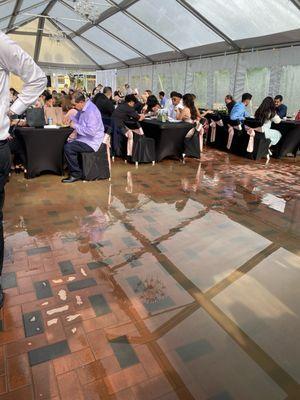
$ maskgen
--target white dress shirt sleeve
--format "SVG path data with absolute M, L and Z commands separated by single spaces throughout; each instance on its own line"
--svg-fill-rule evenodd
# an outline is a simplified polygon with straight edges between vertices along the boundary
M 27 53 L 7 36 L 0 32 L 0 66 L 5 70 L 18 76 L 23 80 L 24 84 L 22 91 L 19 95 L 17 100 L 13 104 L 10 109 L 16 114 L 21 114 L 31 105 L 35 102 L 44 89 L 47 82 L 45 74 L 41 69 Z

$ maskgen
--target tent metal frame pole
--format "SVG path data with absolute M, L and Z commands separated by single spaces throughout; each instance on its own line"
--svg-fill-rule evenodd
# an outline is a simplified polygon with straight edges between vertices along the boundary
M 153 62 L 152 59 L 147 56 L 115 35 L 114 34 L 103 27 L 97 24 L 97 21 L 101 19 L 99 23 L 103 21 L 120 11 L 119 8 L 114 8 L 114 12 L 112 14 L 104 16 L 104 12 L 101 17 L 93 23 L 89 23 L 90 25 L 88 29 L 84 29 L 83 31 L 81 30 L 85 27 L 84 26 L 78 30 L 73 32 L 70 36 L 72 38 L 76 36 L 78 36 L 82 37 L 82 33 L 83 33 L 89 29 L 95 27 L 99 29 L 107 34 L 111 37 L 118 42 L 122 44 L 131 50 L 139 56 L 144 59 L 151 63 Z M 63 4 L 68 8 L 74 12 L 75 12 L 73 8 L 62 0 L 60 0 L 62 4 Z M 139 0 L 125 0 L 128 4 L 128 8 L 131 4 Z M 120 4 L 121 6 L 124 1 Z M 110 8 L 109 10 L 106 11 L 110 11 Z
M 34 59 L 37 63 L 39 58 L 42 41 L 42 35 L 44 30 L 45 22 L 45 18 L 40 17 L 39 20 L 38 25 L 38 29 L 36 39 L 34 55 Z M 42 15 L 48 15 L 49 11 L 53 8 L 57 1 L 58 0 L 51 0 L 46 7 L 42 13 Z
M 236 88 L 237 76 L 239 65 L 240 57 L 240 53 L 237 54 L 236 63 L 234 76 L 234 80 L 233 91 L 232 96 L 234 96 L 235 98 Z
M 185 0 L 176 0 L 176 1 L 205 25 L 211 30 L 223 39 L 226 43 L 230 45 L 232 49 L 235 49 L 236 51 L 240 51 L 240 49 L 236 43 L 228 37 L 225 33 L 221 31 L 214 25 L 209 21 L 200 13 Z
M 298 0 L 290 0 L 295 6 L 300 12 L 300 1 Z
M 77 48 L 89 59 L 95 64 L 95 67 L 101 70 L 104 70 L 103 66 L 100 65 L 87 53 L 75 42 L 73 40 L 69 35 L 65 34 L 66 38 L 71 41 L 73 45 Z M 55 21 L 51 20 L 51 21 L 55 26 L 57 29 L 61 31 L 61 30 L 57 24 L 56 25 Z
M 106 11 L 97 19 L 93 22 L 91 21 L 86 24 L 77 31 L 76 30 L 76 35 L 80 35 L 92 27 L 95 26 L 117 13 L 121 10 L 125 10 L 129 7 L 134 4 L 140 0 L 124 0 L 117 6 L 119 7 L 112 7 Z M 61 2 L 65 5 L 68 5 L 62 0 Z
M 17 16 L 21 8 L 23 1 L 24 0 L 17 0 L 17 1 L 14 8 L 13 13 L 10 19 L 10 21 L 8 25 L 8 29 L 11 29 L 15 22 Z
M 121 12 L 129 18 L 139 25 L 158 39 L 178 53 L 184 58 L 186 59 L 188 57 L 185 53 L 172 43 L 161 35 L 155 30 L 146 25 L 138 18 L 128 11 L 128 10 L 121 7 L 116 3 L 112 0 L 108 0 L 112 5 L 118 8 L 120 12 Z
M 6 30 L 6 33 L 13 33 L 15 29 L 19 29 L 18 28 L 23 26 L 37 18 L 38 17 L 34 15 L 32 16 L 28 16 L 28 19 L 21 22 L 17 27 L 13 26 L 15 22 L 16 17 L 20 14 L 20 9 L 22 5 L 23 0 L 18 0 L 20 5 L 18 9 L 18 11 L 16 11 L 16 15 L 14 15 L 15 10 L 14 11 L 12 15 L 11 20 L 12 22 L 12 18 L 14 18 L 12 23 L 11 26 L 9 24 Z M 22 13 L 26 13 L 31 11 L 38 7 L 40 5 L 35 4 L 35 5 L 28 7 L 22 10 Z M 44 0 L 40 3 L 45 5 L 48 3 L 47 0 Z M 15 8 L 16 10 L 18 3 L 17 1 Z M 8 17 L 6 17 L 2 19 L 6 19 Z M 0 21 L 2 20 L 0 17 Z
M 88 39 L 87 38 L 83 36 L 79 36 L 81 39 L 92 45 L 98 49 L 112 57 L 116 60 L 123 64 L 125 65 L 123 66 L 129 66 L 129 64 L 128 64 L 114 55 Z M 59 21 L 59 24 L 65 29 L 71 32 L 72 34 L 76 32 L 74 31 Z M 61 30 L 62 30 L 56 23 L 55 26 Z M 72 38 L 72 39 L 77 36 L 68 35 Z M 55 19 L 53 19 L 52 22 L 55 22 Z
M 184 93 L 186 93 L 187 89 L 187 78 L 188 64 L 188 60 L 186 60 L 185 63 L 186 63 L 185 68 L 185 73 L 184 88 Z

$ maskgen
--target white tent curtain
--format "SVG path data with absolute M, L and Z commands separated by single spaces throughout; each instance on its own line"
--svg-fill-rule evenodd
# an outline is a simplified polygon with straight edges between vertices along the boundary
M 117 71 L 116 69 L 113 69 L 109 70 L 97 70 L 96 73 L 96 85 L 101 84 L 105 87 L 105 86 L 109 86 L 112 87 L 112 90 L 115 91 L 117 86 Z
M 117 70 L 117 84 L 119 88 L 129 81 L 132 87 L 139 84 L 138 89 L 143 90 L 150 88 L 156 95 L 162 89 L 169 95 L 170 91 L 176 90 L 182 93 L 190 92 L 197 96 L 197 102 L 200 107 L 209 107 L 224 102 L 225 94 L 232 94 L 236 100 L 240 100 L 243 92 L 250 92 L 253 96 L 251 108 L 251 114 L 255 111 L 265 96 L 270 95 L 283 94 L 285 104 L 288 106 L 288 114 L 293 115 L 300 107 L 299 93 L 300 89 L 300 50 L 296 47 L 262 51 L 256 51 L 218 57 L 166 63 Z

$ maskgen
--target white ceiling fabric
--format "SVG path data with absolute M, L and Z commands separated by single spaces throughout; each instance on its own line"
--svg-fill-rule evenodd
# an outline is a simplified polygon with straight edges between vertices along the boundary
M 281 46 L 300 45 L 300 0 L 232 0 L 228 2 L 221 0 L 150 0 L 95 0 L 95 6 L 102 10 L 96 20 L 92 21 L 76 12 L 73 0 L 0 0 L 0 29 L 12 35 L 13 39 L 26 47 L 35 57 L 37 62 L 46 63 L 50 65 L 74 65 L 96 67 L 102 69 L 125 67 L 142 64 L 149 64 L 160 61 L 183 60 L 193 57 L 230 53 L 237 53 L 245 50 Z M 56 47 L 49 37 L 51 29 L 48 27 L 53 26 L 63 31 L 68 38 Z M 38 24 L 38 19 L 46 19 L 46 24 Z M 21 36 L 23 31 L 31 38 L 31 44 L 29 39 Z M 37 18 L 36 24 L 31 22 Z

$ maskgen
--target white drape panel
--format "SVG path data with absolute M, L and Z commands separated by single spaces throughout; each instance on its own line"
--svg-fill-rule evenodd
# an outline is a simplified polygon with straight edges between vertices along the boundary
M 127 83 L 129 83 L 129 69 L 127 68 L 125 69 L 121 69 L 117 71 L 117 80 L 116 78 L 117 88 L 119 90 L 124 90 L 124 85 Z
M 162 90 L 168 95 L 174 90 L 180 93 L 183 93 L 185 89 L 186 62 L 171 62 L 173 63 L 157 64 L 154 66 L 153 75 L 153 87 L 155 94 Z
M 113 70 L 97 70 L 96 73 L 96 85 L 101 84 L 105 87 L 105 86 L 109 86 L 112 87 L 112 90 L 115 91 L 117 86 L 117 70 L 115 69 L 111 69 Z
M 149 88 L 156 94 L 162 89 L 169 95 L 170 91 L 176 90 L 182 93 L 194 93 L 197 97 L 197 104 L 202 107 L 212 107 L 214 103 L 223 103 L 225 94 L 233 94 L 234 98 L 239 101 L 243 92 L 248 91 L 253 94 L 253 99 L 251 112 L 253 113 L 265 96 L 280 94 L 284 95 L 284 101 L 288 108 L 288 114 L 292 114 L 299 109 L 300 105 L 299 95 L 300 91 L 300 52 L 298 47 L 289 47 L 291 48 L 278 49 L 231 55 L 226 55 L 218 57 L 166 63 L 118 70 L 117 79 L 117 85 L 122 86 L 129 80 L 134 87 L 133 82 L 139 83 L 138 89 L 142 91 Z
M 296 68 L 300 65 L 300 53 L 299 48 L 291 48 L 276 49 L 264 51 L 257 51 L 250 53 L 240 54 L 237 69 L 234 95 L 237 100 L 240 100 L 242 93 L 248 91 L 253 95 L 252 108 L 253 113 L 263 99 L 266 95 L 274 96 L 277 94 L 282 94 L 284 98 L 284 102 L 288 107 L 288 114 L 292 114 L 299 109 L 299 88 L 298 83 L 300 80 L 300 68 Z

